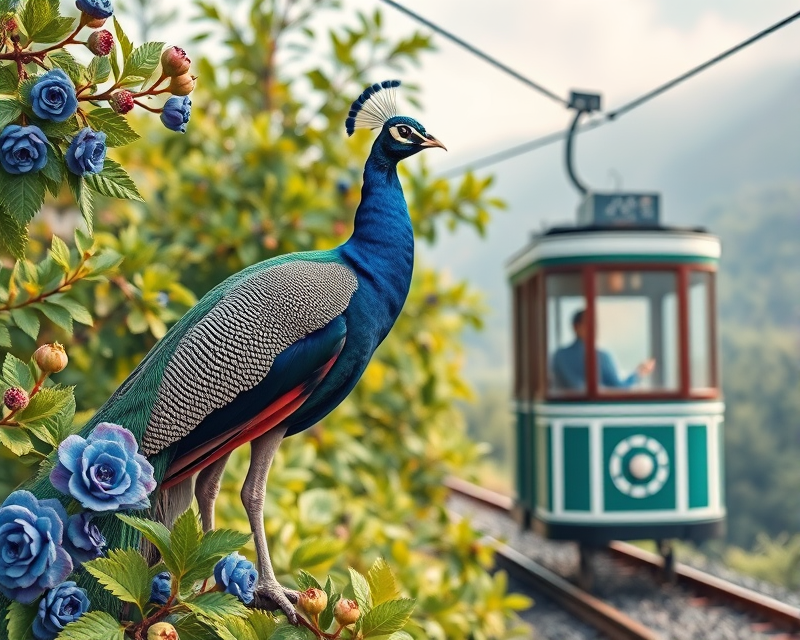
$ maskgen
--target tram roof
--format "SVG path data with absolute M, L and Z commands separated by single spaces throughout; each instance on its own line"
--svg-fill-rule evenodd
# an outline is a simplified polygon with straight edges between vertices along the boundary
M 513 255 L 507 263 L 507 275 L 514 276 L 533 265 L 598 263 L 609 262 L 715 262 L 719 260 L 721 252 L 719 239 L 702 227 L 677 227 L 655 226 L 650 227 L 596 226 L 558 226 L 541 233 L 534 233 L 528 245 Z

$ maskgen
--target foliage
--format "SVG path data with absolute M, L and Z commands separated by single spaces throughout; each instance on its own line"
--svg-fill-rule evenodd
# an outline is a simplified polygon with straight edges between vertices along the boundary
M 787 533 L 780 535 L 773 539 L 761 533 L 757 538 L 756 547 L 750 552 L 737 547 L 732 547 L 728 549 L 725 555 L 726 564 L 735 570 L 775 584 L 779 584 L 793 590 L 800 589 L 800 534 L 796 534 L 790 537 Z
M 26 228 L 32 217 L 41 209 L 47 192 L 57 197 L 66 183 L 78 205 L 87 227 L 91 232 L 93 193 L 110 197 L 141 200 L 137 188 L 123 167 L 105 156 L 107 147 L 119 147 L 139 138 L 122 115 L 137 105 L 158 114 L 162 109 L 147 106 L 141 101 L 170 91 L 163 84 L 171 79 L 163 71 L 151 82 L 165 43 L 149 42 L 134 48 L 119 22 L 114 19 L 117 45 L 109 31 L 94 31 L 83 41 L 77 39 L 84 29 L 98 27 L 103 23 L 84 12 L 77 18 L 60 16 L 59 0 L 1 1 L 0 6 L 0 140 L 4 140 L 0 179 L 0 252 L 22 258 L 27 238 Z M 78 62 L 82 52 L 96 54 L 85 63 Z M 9 149 L 7 142 L 18 139 L 20 146 Z M 106 44 L 98 50 L 96 40 L 101 40 Z
M 431 43 L 419 33 L 397 42 L 385 34 L 381 13 L 356 15 L 356 21 L 323 34 L 313 31 L 310 14 L 336 3 L 320 1 L 285 3 L 254 1 L 245 7 L 197 2 L 201 23 L 216 46 L 214 59 L 197 63 L 204 82 L 194 96 L 193 121 L 185 136 L 174 136 L 145 119 L 130 119 L 144 139 L 115 151 L 140 186 L 145 204 L 99 201 L 93 252 L 118 256 L 103 275 L 82 277 L 35 302 L 45 309 L 59 292 L 88 311 L 93 324 L 57 325 L 37 307 L 38 340 L 59 338 L 67 344 L 71 363 L 57 381 L 76 386 L 78 409 L 89 411 L 101 404 L 175 319 L 199 296 L 228 275 L 256 261 L 289 251 L 330 247 L 346 238 L 358 200 L 358 176 L 372 138 L 364 133 L 345 139 L 343 124 L 351 99 L 368 83 L 418 60 Z M 528 630 L 517 628 L 513 610 L 530 605 L 527 599 L 506 594 L 505 574 L 489 575 L 492 551 L 466 523 L 450 523 L 444 508 L 443 478 L 455 471 L 467 474 L 482 450 L 468 440 L 453 401 L 470 395 L 460 373 L 461 353 L 456 339 L 467 325 L 480 325 L 480 305 L 474 292 L 420 266 L 406 308 L 351 398 L 319 427 L 287 441 L 278 453 L 268 486 L 267 527 L 279 580 L 302 587 L 311 575 L 330 573 L 332 593 L 369 603 L 369 628 L 377 634 L 391 628 L 380 616 L 397 621 L 411 613 L 406 605 L 382 606 L 389 592 L 417 600 L 412 619 L 391 638 L 527 638 Z M 435 220 L 471 225 L 480 233 L 499 201 L 487 195 L 492 181 L 468 176 L 455 187 L 431 178 L 423 163 L 405 168 L 403 176 L 415 229 L 419 237 L 432 241 Z M 279 627 L 263 613 L 211 623 L 213 616 L 181 611 L 180 638 L 304 638 L 296 628 Z M 140 561 L 116 552 L 90 565 L 92 574 L 137 612 L 144 596 Z M 79 222 L 70 202 L 58 198 L 49 212 L 33 221 L 27 255 L 35 268 L 47 258 L 40 238 Z M 238 500 L 246 452 L 237 452 L 226 475 L 217 520 L 234 530 L 250 530 Z M 167 561 L 180 582 L 177 593 L 190 599 L 208 566 L 171 556 L 163 532 L 153 525 L 149 535 L 161 535 Z M 95 613 L 82 617 L 84 627 L 63 637 L 119 637 L 120 622 Z M 30 353 L 34 340 L 7 314 L 0 313 L 0 327 L 7 326 L 15 354 Z M 398 577 L 396 590 L 370 578 L 369 569 L 380 556 Z M 27 473 L 15 463 L 0 466 L 8 490 Z M 331 54 L 319 58 L 309 47 L 325 35 Z M 84 235 L 69 250 L 78 259 Z M 87 415 L 79 413 L 73 431 Z

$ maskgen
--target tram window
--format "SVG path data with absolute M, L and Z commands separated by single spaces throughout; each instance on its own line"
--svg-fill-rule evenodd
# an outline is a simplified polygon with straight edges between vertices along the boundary
M 678 387 L 678 342 L 677 277 L 673 271 L 638 271 L 611 270 L 597 272 L 595 311 L 596 317 L 595 343 L 597 352 L 598 388 L 600 393 L 675 391 Z
M 689 310 L 689 355 L 691 388 L 696 389 L 704 389 L 713 387 L 711 356 L 712 347 L 711 324 L 709 309 L 711 280 L 712 274 L 708 272 L 694 271 L 690 273 L 688 302 Z
M 586 393 L 585 367 L 585 351 L 581 340 L 576 334 L 573 322 L 577 314 L 585 309 L 586 303 L 582 283 L 581 273 L 556 273 L 546 276 L 547 329 L 548 387 L 552 393 Z

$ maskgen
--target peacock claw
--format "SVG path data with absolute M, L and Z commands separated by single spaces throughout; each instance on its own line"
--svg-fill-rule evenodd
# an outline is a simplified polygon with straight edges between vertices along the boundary
M 250 606 L 260 609 L 272 611 L 281 610 L 285 613 L 289 622 L 296 625 L 298 621 L 296 612 L 293 605 L 297 603 L 299 598 L 299 592 L 282 587 L 276 580 L 272 582 L 265 582 L 258 585 L 255 591 L 254 598 Z

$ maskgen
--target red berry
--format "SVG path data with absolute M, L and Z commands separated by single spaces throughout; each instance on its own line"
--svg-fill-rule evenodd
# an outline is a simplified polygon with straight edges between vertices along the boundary
M 5 406 L 12 411 L 17 411 L 27 408 L 29 401 L 29 397 L 24 389 L 17 387 L 12 387 L 5 391 L 3 399 Z
M 0 18 L 0 31 L 5 32 L 9 34 L 13 33 L 17 31 L 18 25 L 15 18 L 13 14 Z
M 121 90 L 114 93 L 111 97 L 109 101 L 111 107 L 116 113 L 125 114 L 132 110 L 134 106 L 134 100 L 130 91 L 125 90 Z
M 98 56 L 105 56 L 109 54 L 114 44 L 114 38 L 110 31 L 106 30 L 100 30 L 92 33 L 87 40 L 87 48 L 94 54 Z

